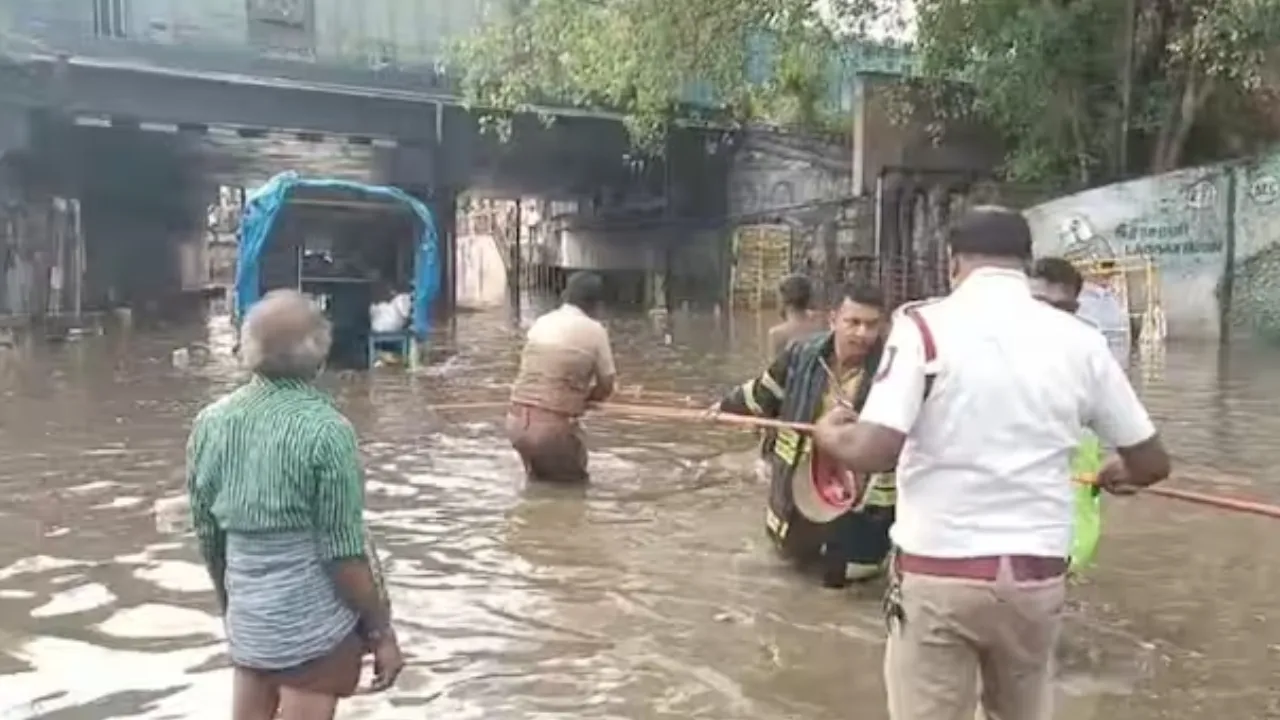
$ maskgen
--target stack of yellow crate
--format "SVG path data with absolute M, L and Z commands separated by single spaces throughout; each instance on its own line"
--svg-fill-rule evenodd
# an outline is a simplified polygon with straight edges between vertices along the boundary
M 1088 281 L 1107 289 L 1115 295 L 1128 314 L 1133 325 L 1139 329 L 1139 336 L 1144 343 L 1161 343 L 1165 339 L 1166 328 L 1161 299 L 1161 285 L 1158 269 L 1150 257 L 1135 255 L 1104 259 L 1098 258 L 1078 261 L 1074 263 Z
M 734 261 L 731 273 L 731 306 L 735 308 L 757 310 L 776 307 L 777 301 L 777 288 L 782 279 L 790 273 L 792 233 L 790 227 L 783 225 L 755 225 L 741 227 L 736 231 L 734 241 Z

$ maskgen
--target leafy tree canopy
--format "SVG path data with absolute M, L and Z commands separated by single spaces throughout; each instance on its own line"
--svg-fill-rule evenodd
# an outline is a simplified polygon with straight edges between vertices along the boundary
M 1248 150 L 1250 145 L 1273 139 L 1274 119 L 1270 105 L 1269 52 L 1280 46 L 1280 0 L 917 0 L 916 50 L 921 73 L 937 111 L 948 117 L 972 115 L 999 130 L 1008 144 L 1006 171 L 1011 178 L 1089 186 L 1133 173 L 1155 173 Z M 1126 104 L 1126 67 L 1132 67 L 1129 100 Z
M 1038 184 L 1089 185 L 1244 153 L 1275 139 L 1280 117 L 1270 89 L 1280 86 L 1280 0 L 623 0 L 495 0 L 498 4 L 477 33 L 458 44 L 455 55 L 466 99 L 498 130 L 507 129 L 510 113 L 532 105 L 569 105 L 621 112 L 638 145 L 659 148 L 668 125 L 679 118 L 704 116 L 728 122 L 759 121 L 814 130 L 847 128 L 828 99 L 840 75 L 832 70 L 840 47 L 886 13 L 902 17 L 903 7 L 914 6 L 914 46 L 921 92 L 904 93 L 903 98 L 928 99 L 927 112 L 945 128 L 947 119 L 974 118 L 999 131 L 1007 145 L 1005 176 Z
M 460 43 L 454 53 L 467 100 L 501 129 L 504 114 L 532 105 L 567 105 L 605 109 L 622 113 L 635 141 L 642 146 L 659 147 L 670 122 L 682 116 L 708 115 L 723 121 L 761 120 L 821 130 L 832 118 L 827 107 L 837 40 L 827 21 L 834 6 L 844 19 L 855 17 L 864 0 L 842 0 L 819 8 L 816 0 L 506 0 L 505 7 L 495 8 L 478 32 Z

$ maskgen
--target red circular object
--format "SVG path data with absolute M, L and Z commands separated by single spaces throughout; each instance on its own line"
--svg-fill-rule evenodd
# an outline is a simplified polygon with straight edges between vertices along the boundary
M 827 505 L 838 508 L 848 508 L 854 505 L 861 493 L 864 485 L 861 478 L 843 467 L 829 456 L 815 449 L 812 457 L 810 469 L 811 482 L 819 498 Z M 850 484 L 857 488 L 858 496 L 852 496 L 848 489 Z

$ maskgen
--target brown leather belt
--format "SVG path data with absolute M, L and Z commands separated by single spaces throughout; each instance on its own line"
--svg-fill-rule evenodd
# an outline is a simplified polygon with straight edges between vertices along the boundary
M 899 552 L 896 556 L 896 568 L 901 572 L 928 576 L 986 581 L 995 581 L 998 576 L 1001 559 L 1007 556 L 1014 581 L 1044 581 L 1064 576 L 1069 562 L 1064 558 L 1021 555 L 956 558 L 941 558 L 915 555 Z

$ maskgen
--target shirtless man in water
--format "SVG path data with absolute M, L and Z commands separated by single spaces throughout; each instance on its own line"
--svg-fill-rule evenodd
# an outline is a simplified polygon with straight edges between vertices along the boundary
M 814 311 L 812 304 L 814 289 L 812 283 L 806 276 L 796 274 L 788 276 L 780 283 L 779 290 L 784 320 L 768 330 L 769 356 L 770 361 L 776 358 L 793 343 L 824 331 L 826 324 L 820 314 Z

